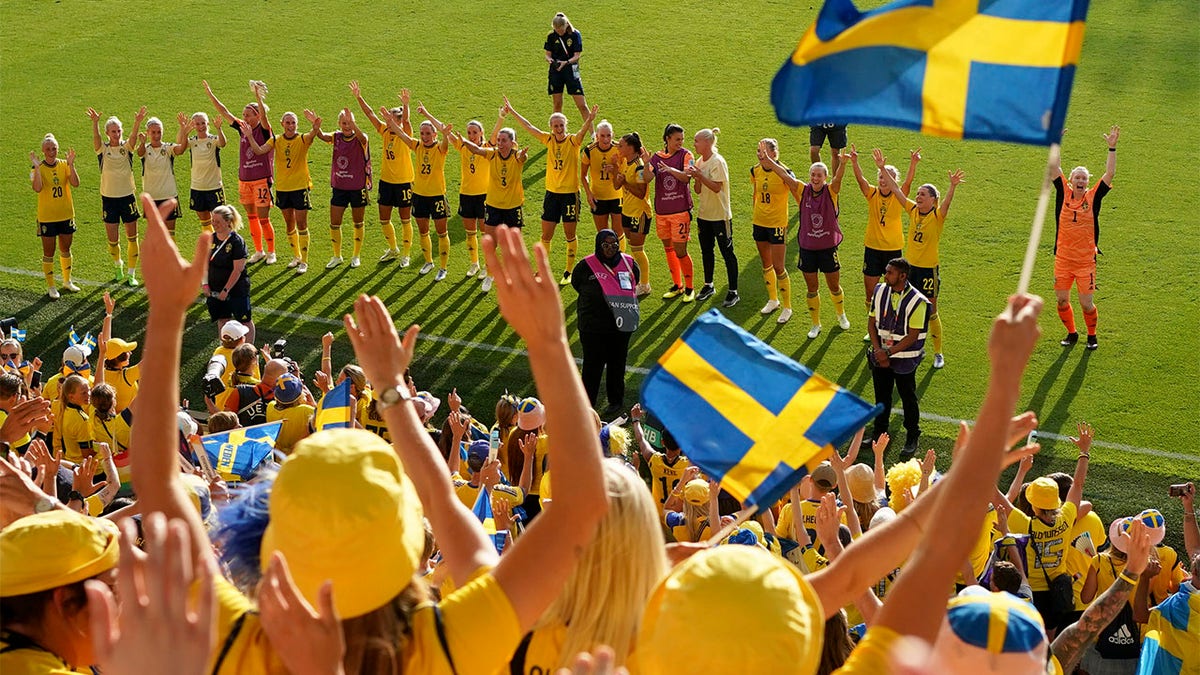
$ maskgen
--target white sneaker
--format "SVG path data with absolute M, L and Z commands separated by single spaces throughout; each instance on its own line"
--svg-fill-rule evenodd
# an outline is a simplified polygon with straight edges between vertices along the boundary
M 419 270 L 419 274 L 422 275 L 428 274 L 430 272 L 434 269 L 434 264 L 431 262 L 425 262 Z
M 777 319 L 777 324 L 784 324 L 788 322 L 793 314 L 793 310 L 790 308 L 784 308 L 780 313 Z
M 652 291 L 651 285 L 649 282 L 637 284 L 636 289 L 636 295 L 640 297 L 641 296 L 649 295 Z
M 849 330 L 851 326 L 850 322 L 845 313 L 838 315 L 837 319 L 839 327 L 843 330 Z
M 337 256 L 333 256 L 327 264 L 325 269 L 332 269 L 342 264 L 344 258 Z
M 822 329 L 822 326 L 818 324 L 811 327 L 807 334 L 808 339 L 813 339 L 817 337 L 820 333 Z
M 82 289 L 73 282 L 67 282 L 62 288 L 63 291 L 74 293 L 78 292 Z
M 246 264 L 253 264 L 258 262 L 262 260 L 266 257 L 266 254 L 260 251 L 257 251 L 249 257 Z
M 765 315 L 773 312 L 779 308 L 780 304 L 778 300 L 770 300 L 761 308 L 760 313 Z
M 409 267 L 410 263 L 410 257 L 406 256 L 400 257 L 399 266 L 401 268 L 405 268 Z
M 492 276 L 486 276 L 483 280 L 481 286 L 481 292 L 488 293 L 492 288 L 494 280 Z
M 305 262 L 299 262 L 295 270 L 297 275 L 303 274 L 307 272 L 308 268 L 308 264 Z
M 298 258 L 294 258 L 286 265 L 289 269 L 297 267 L 302 261 Z
M 439 268 L 435 276 L 435 282 L 439 282 L 445 279 L 447 275 L 447 270 L 444 268 Z
M 863 336 L 863 342 L 870 342 L 870 334 L 868 333 Z
M 275 252 L 269 252 L 266 256 L 264 261 L 266 265 L 271 265 L 277 263 L 277 258 Z
M 352 268 L 358 268 L 361 264 L 361 260 L 357 255 L 351 258 L 349 265 Z
M 480 267 L 479 263 L 472 263 L 468 268 L 465 277 L 470 278 L 475 277 L 480 271 Z
M 398 249 L 389 249 L 384 252 L 384 254 L 380 257 L 379 262 L 387 262 L 399 258 L 400 253 Z
M 47 296 L 52 300 L 56 300 L 60 298 L 60 294 L 59 290 L 55 287 L 51 287 L 47 289 Z
M 934 358 L 933 365 L 933 369 L 939 369 L 944 368 L 945 364 L 945 360 L 943 354 L 937 353 Z

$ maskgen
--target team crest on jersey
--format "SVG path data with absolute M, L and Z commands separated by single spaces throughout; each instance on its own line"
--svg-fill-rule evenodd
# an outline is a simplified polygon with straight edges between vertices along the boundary
M 225 249 L 225 253 L 231 253 L 231 244 L 226 244 L 224 248 Z
M 573 46 L 573 38 L 568 38 L 566 42 L 567 46 L 569 47 Z
M 1089 211 L 1090 209 L 1090 204 L 1086 201 L 1085 201 L 1080 205 L 1080 210 L 1085 211 Z

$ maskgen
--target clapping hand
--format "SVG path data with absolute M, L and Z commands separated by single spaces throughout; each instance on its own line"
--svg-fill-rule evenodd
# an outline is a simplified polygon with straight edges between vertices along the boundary
M 382 389 L 403 384 L 403 374 L 412 360 L 419 329 L 417 325 L 411 326 L 401 339 L 383 302 L 376 296 L 360 295 L 355 302 L 355 316 L 345 315 L 344 323 L 356 356 L 366 375 L 367 379 Z
M 488 265 L 495 275 L 495 286 L 500 312 L 512 328 L 529 346 L 531 350 L 567 343 L 562 304 L 557 282 L 551 271 L 546 250 L 540 243 L 534 246 L 538 275 L 534 276 L 520 230 L 501 226 L 496 229 L 495 236 L 484 236 L 484 250 Z M 505 263 L 501 264 L 498 252 L 502 252 Z

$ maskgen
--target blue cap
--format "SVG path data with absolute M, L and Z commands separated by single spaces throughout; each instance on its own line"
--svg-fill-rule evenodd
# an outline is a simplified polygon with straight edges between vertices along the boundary
M 297 400 L 301 395 L 303 391 L 303 385 L 300 379 L 290 374 L 284 374 L 277 378 L 274 390 L 274 398 L 281 403 L 288 404 Z
M 490 455 L 490 443 L 486 440 L 477 440 L 470 443 L 467 450 L 467 463 L 469 468 L 472 473 L 476 473 L 480 471 Z

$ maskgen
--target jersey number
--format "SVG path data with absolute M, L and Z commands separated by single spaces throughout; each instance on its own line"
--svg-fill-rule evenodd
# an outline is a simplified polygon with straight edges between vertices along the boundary
M 394 160 L 395 158 L 395 154 L 390 149 L 386 151 L 386 158 L 389 160 Z
M 505 176 L 501 176 L 500 181 L 500 183 L 502 187 L 506 187 L 507 183 L 507 179 Z
M 600 173 L 600 179 L 603 180 L 610 180 L 611 176 L 608 172 L 602 169 Z
M 420 171 L 422 175 L 430 175 L 432 171 L 431 164 L 423 163 L 421 167 L 421 171 Z
M 556 171 L 562 171 L 564 163 L 562 159 L 555 159 L 553 169 Z
M 59 198 L 63 197 L 63 188 L 60 186 L 53 186 L 52 189 L 52 198 Z
M 258 188 L 258 199 L 261 201 L 270 201 L 270 190 L 267 188 Z
M 474 162 L 469 163 L 469 173 L 474 174 L 476 170 Z
M 285 167 L 290 169 L 292 166 L 292 161 L 290 157 L 286 157 L 288 158 L 285 158 Z
M 761 194 L 761 203 L 767 204 L 771 203 L 770 194 L 771 193 L 763 192 Z
M 663 494 L 661 502 L 665 504 L 668 497 L 678 483 L 680 479 L 678 478 L 673 479 L 668 487 L 667 477 L 664 476 L 659 478 L 662 489 L 662 494 Z
M 914 233 L 913 238 L 916 243 L 923 243 L 923 233 L 921 232 L 918 232 Z

